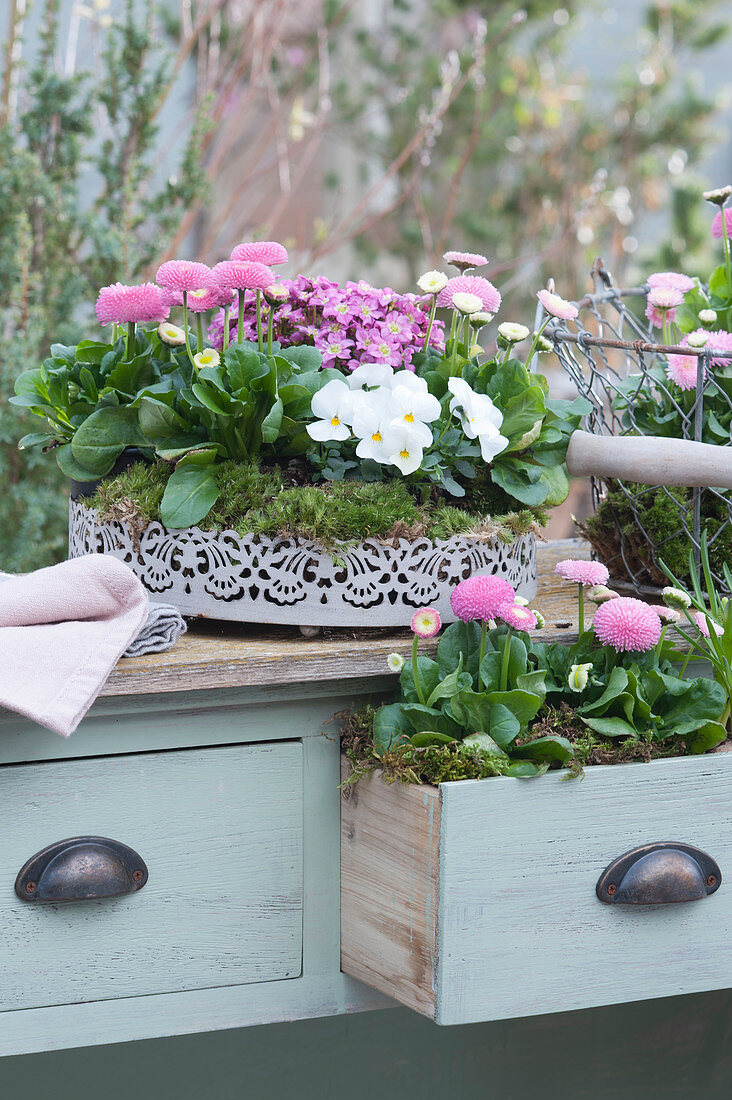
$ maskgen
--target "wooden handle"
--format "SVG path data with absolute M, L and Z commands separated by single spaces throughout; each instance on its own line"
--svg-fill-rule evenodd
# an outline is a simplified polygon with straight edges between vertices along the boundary
M 575 431 L 571 437 L 567 455 L 568 471 L 572 477 L 595 476 L 654 485 L 679 486 L 713 486 L 732 490 L 732 448 L 700 443 L 690 440 L 668 439 L 660 437 L 594 435 L 583 431 Z

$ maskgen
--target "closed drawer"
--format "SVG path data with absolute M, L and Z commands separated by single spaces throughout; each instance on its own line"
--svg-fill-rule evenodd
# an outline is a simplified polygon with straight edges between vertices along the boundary
M 302 972 L 302 749 L 295 741 L 0 768 L 0 801 L 3 838 L 0 847 L 0 1009 L 7 1010 L 293 978 Z M 112 838 L 136 850 L 148 866 L 149 880 L 139 892 L 116 898 L 59 904 L 26 903 L 15 897 L 14 882 L 19 869 L 34 853 L 54 842 L 86 834 Z
M 504 778 L 448 783 L 438 788 L 386 784 L 377 776 L 359 783 L 342 805 L 342 970 L 439 1022 L 451 1024 L 525 1016 L 732 987 L 732 752 L 620 766 L 588 768 L 583 781 L 560 781 L 555 773 L 529 781 Z M 665 840 L 693 845 L 709 854 L 718 862 L 722 886 L 700 900 L 660 905 L 602 904 L 595 892 L 599 876 L 612 861 L 634 847 Z

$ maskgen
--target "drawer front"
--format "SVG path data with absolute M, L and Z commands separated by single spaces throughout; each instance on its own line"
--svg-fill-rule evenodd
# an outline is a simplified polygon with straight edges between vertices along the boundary
M 588 768 L 584 780 L 561 782 L 552 774 L 535 781 L 493 779 L 480 783 L 453 783 L 442 786 L 436 1019 L 443 1023 L 461 1023 L 561 1011 L 729 987 L 732 983 L 732 753 L 621 766 Z M 665 905 L 613 905 L 600 903 L 594 889 L 604 868 L 628 849 L 658 841 L 684 842 L 708 852 L 719 864 L 723 882 L 716 892 L 701 900 Z
M 282 742 L 0 768 L 3 843 L 0 847 L 0 1011 L 266 981 L 298 977 L 302 960 L 302 748 L 299 742 Z M 83 834 L 112 838 L 134 849 L 146 863 L 150 879 L 140 892 L 117 898 L 59 904 L 24 903 L 14 895 L 14 880 L 21 866 L 38 851 L 59 840 Z

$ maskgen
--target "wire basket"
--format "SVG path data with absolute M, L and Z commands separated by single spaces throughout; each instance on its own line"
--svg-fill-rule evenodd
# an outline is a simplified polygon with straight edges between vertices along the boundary
M 669 437 L 732 445 L 729 427 L 724 438 L 720 434 L 724 424 L 732 425 L 732 373 L 721 385 L 713 370 L 732 358 L 732 352 L 713 349 L 713 332 L 707 346 L 699 350 L 658 343 L 654 329 L 630 307 L 629 299 L 646 299 L 648 286 L 617 289 L 599 259 L 593 269 L 595 291 L 576 303 L 580 312 L 576 321 L 568 322 L 552 319 L 545 331 L 561 364 L 578 391 L 593 406 L 585 418 L 584 429 L 596 435 L 659 435 L 649 431 L 638 413 L 638 396 L 652 394 L 654 402 L 669 410 Z M 669 582 L 660 565 L 660 560 L 688 574 L 688 550 L 691 545 L 698 567 L 702 532 L 706 529 L 715 580 L 724 591 L 721 562 L 732 557 L 732 492 L 710 486 L 695 488 L 644 484 L 641 470 L 637 482 L 591 478 L 595 515 L 578 526 L 591 543 L 596 556 L 608 566 L 615 586 L 650 595 Z M 683 392 L 665 377 L 666 354 L 697 355 L 695 390 Z M 723 413 L 714 419 L 716 436 L 709 439 L 711 406 Z

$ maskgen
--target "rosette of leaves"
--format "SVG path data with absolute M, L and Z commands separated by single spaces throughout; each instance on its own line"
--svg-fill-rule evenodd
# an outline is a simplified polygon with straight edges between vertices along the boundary
M 423 462 L 422 468 L 429 479 L 441 484 L 455 495 L 464 495 L 465 490 L 459 481 L 475 478 L 481 463 L 479 442 L 466 438 L 449 412 L 451 394 L 448 388 L 448 378 L 459 374 L 476 393 L 488 395 L 502 414 L 501 432 L 509 441 L 508 446 L 495 457 L 489 468 L 488 477 L 493 484 L 526 507 L 556 507 L 566 499 L 570 488 L 565 461 L 571 433 L 579 428 L 582 416 L 590 412 L 590 404 L 581 397 L 571 401 L 553 399 L 548 396 L 548 382 L 543 375 L 530 371 L 519 359 L 493 358 L 481 363 L 476 357 L 468 358 L 468 348 L 460 344 L 453 359 L 450 345 L 444 355 L 431 350 L 414 356 L 415 371 L 427 381 L 430 392 L 440 400 L 444 410 L 436 435 L 436 446 Z
M 400 699 L 377 710 L 374 721 L 374 743 L 377 750 L 398 749 L 400 745 L 410 744 L 416 748 L 462 741 L 466 748 L 477 749 L 491 757 L 504 774 L 523 777 L 538 775 L 552 764 L 565 765 L 573 756 L 573 747 L 565 737 L 552 735 L 529 739 L 526 731 L 541 709 L 546 696 L 544 670 L 534 668 L 528 657 L 531 645 L 528 635 L 519 632 L 508 638 L 507 628 L 499 627 L 488 632 L 484 657 L 480 659 L 480 624 L 457 622 L 444 631 L 437 648 L 436 661 L 426 656 L 418 656 L 418 673 L 425 700 L 421 703 L 415 683 L 411 659 L 405 663 L 400 675 Z M 504 647 L 510 645 L 507 682 L 502 687 L 501 676 Z

